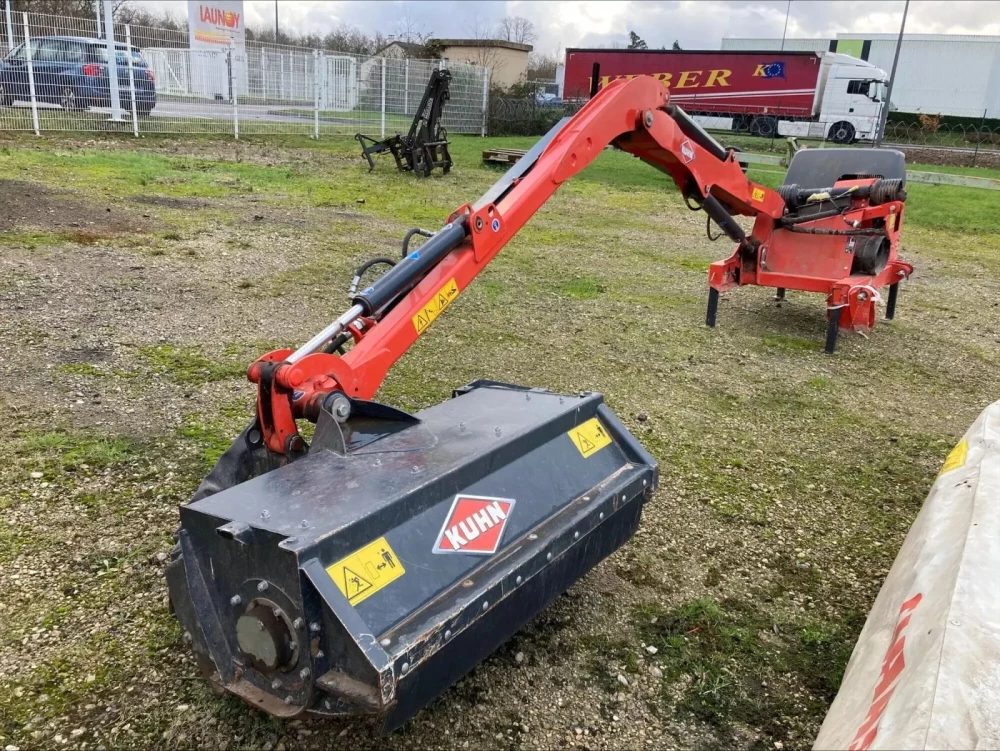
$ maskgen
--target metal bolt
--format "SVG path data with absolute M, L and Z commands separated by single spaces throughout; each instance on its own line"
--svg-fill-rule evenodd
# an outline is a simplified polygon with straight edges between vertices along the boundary
M 350 405 L 347 401 L 342 401 L 337 405 L 336 410 L 337 415 L 341 417 L 347 417 L 350 412 Z
M 308 667 L 304 667 L 299 673 L 299 677 L 304 680 L 309 677 L 310 673 L 310 669 Z
M 265 509 L 266 510 L 262 510 L 261 514 L 261 518 L 265 520 L 269 518 L 271 516 L 270 515 L 269 511 Z
M 538 535 L 533 533 L 530 533 L 528 537 L 529 540 L 533 541 L 538 539 Z
M 401 674 L 405 674 L 408 672 L 409 668 L 409 663 L 405 662 L 401 664 Z
M 294 544 L 298 542 L 298 538 L 293 536 L 289 537 L 284 540 L 284 543 L 289 545 Z
M 574 539 L 579 539 L 580 534 L 579 533 L 577 530 L 575 533 L 574 531 Z
M 500 437 L 502 432 L 500 427 L 496 425 L 495 430 L 495 436 Z
M 485 611 L 487 610 L 489 605 L 488 601 L 484 601 L 482 605 L 482 610 Z
M 559 396 L 558 400 L 560 405 L 564 403 L 564 398 L 563 396 Z
M 311 622 L 309 627 L 311 632 L 319 632 L 320 630 L 320 624 L 317 622 Z
M 867 300 L 867 294 L 863 292 L 858 293 L 858 300 L 863 301 Z
M 260 431 L 253 430 L 248 433 L 248 439 L 251 444 L 256 444 L 260 443 L 262 437 Z
M 383 638 L 380 642 L 381 646 L 386 647 L 390 646 L 391 642 L 391 639 L 387 638 Z
M 530 401 L 531 397 L 530 393 L 526 392 L 525 393 L 526 401 Z
M 552 557 L 552 553 L 550 552 L 549 552 L 546 557 L 547 562 L 548 561 L 551 561 Z
M 258 592 L 263 592 L 267 590 L 269 586 L 268 582 L 266 581 L 262 581 L 258 583 L 257 588 Z
M 280 689 L 282 685 L 280 679 L 276 679 L 272 681 L 271 686 L 272 690 L 276 690 Z
M 324 708 L 328 710 L 332 708 L 332 705 L 329 699 L 325 699 L 323 704 Z
M 444 636 L 445 640 L 447 640 L 451 638 L 452 634 L 451 630 L 446 630 Z
M 290 705 L 293 701 L 293 696 L 289 695 L 285 697 L 284 701 L 285 703 Z
M 462 422 L 460 422 L 459 427 L 461 432 L 464 432 L 466 429 L 466 425 L 464 421 Z
M 274 607 L 273 609 L 272 607 L 272 612 L 275 618 L 281 618 L 283 614 L 280 608 L 276 607 Z
M 653 115 L 652 111 L 647 110 L 644 115 L 644 123 L 647 128 L 652 127 L 654 122 Z
M 648 483 L 648 481 L 644 479 L 642 483 L 643 487 L 646 487 Z
M 590 497 L 588 496 L 584 496 L 583 500 L 586 502 L 588 502 L 590 501 Z
M 603 520 L 605 515 L 604 512 L 601 512 L 599 515 L 599 519 L 602 520 Z
M 193 641 L 193 637 L 189 631 L 185 631 L 183 634 L 183 640 L 185 644 L 189 644 Z
M 232 597 L 230 601 L 231 606 L 235 607 L 240 605 L 242 601 L 241 596 L 237 594 Z
M 523 579 L 521 576 L 517 576 L 515 580 L 515 584 L 518 585 L 519 585 L 522 583 Z
M 899 277 L 901 277 L 905 276 L 905 272 L 903 270 L 899 270 L 897 273 L 898 278 Z
M 299 617 L 294 620 L 292 625 L 295 629 L 299 629 L 303 626 L 304 622 L 303 618 Z

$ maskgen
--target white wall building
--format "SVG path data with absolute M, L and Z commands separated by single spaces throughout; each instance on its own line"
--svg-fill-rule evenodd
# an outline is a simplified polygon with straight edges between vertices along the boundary
M 903 112 L 952 115 L 974 118 L 1000 118 L 1000 36 L 906 34 L 902 45 L 892 97 L 893 109 Z M 791 51 L 836 51 L 869 61 L 887 72 L 891 70 L 898 35 L 842 33 L 835 39 L 785 39 L 783 49 Z M 720 47 L 724 50 L 778 50 L 783 47 L 780 39 L 724 38 Z

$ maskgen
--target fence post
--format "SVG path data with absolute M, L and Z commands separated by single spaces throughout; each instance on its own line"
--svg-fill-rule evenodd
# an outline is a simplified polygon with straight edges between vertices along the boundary
M 11 5 L 13 0 L 6 0 L 5 7 L 6 25 L 8 45 L 8 52 L 13 50 L 15 46 L 13 32 L 13 28 L 11 12 Z
M 133 129 L 133 133 L 136 138 L 139 134 L 137 106 L 135 88 L 135 83 L 134 68 L 133 64 L 130 25 L 126 24 L 125 27 L 126 51 L 129 75 L 130 92 L 131 114 Z
M 407 57 L 404 66 L 404 115 L 409 115 L 408 102 L 409 74 L 410 61 Z
M 107 65 L 110 90 L 112 121 L 117 123 L 121 121 L 121 105 L 118 75 L 117 52 L 115 39 L 112 0 L 103 0 L 104 4 L 105 36 L 107 52 Z
M 483 86 L 482 109 L 482 116 L 481 137 L 485 137 L 487 133 L 488 113 L 488 101 L 489 79 L 489 68 L 484 66 L 483 69 Z
M 314 62 L 314 131 L 313 136 L 315 140 L 319 140 L 320 114 L 320 90 L 319 81 L 320 59 L 321 54 L 319 50 L 313 50 Z
M 381 61 L 381 138 L 385 138 L 386 128 L 386 87 L 387 83 L 386 76 L 386 59 L 382 56 Z
M 102 7 L 101 9 L 102 0 L 95 0 L 94 5 L 95 9 L 97 38 L 99 39 L 102 38 L 102 26 L 101 17 Z M 8 3 L 12 0 L 8 0 Z
M 36 93 L 32 58 L 31 54 L 29 24 L 27 11 L 23 13 L 24 39 L 28 76 L 30 100 L 31 106 L 33 127 L 36 136 L 40 135 Z
M 973 157 L 972 166 L 975 167 L 983 135 L 983 131 L 985 128 L 985 121 L 988 109 L 984 109 L 983 116 L 977 134 L 976 148 Z
M 234 71 L 235 64 L 234 51 L 234 44 L 231 38 L 227 50 L 228 66 L 227 64 L 229 83 L 229 87 L 233 112 L 234 139 L 238 140 L 239 136 L 239 127 L 238 104 L 237 89 Z
M 261 54 L 262 87 L 263 97 L 266 104 L 267 96 L 267 65 L 266 48 L 261 47 Z

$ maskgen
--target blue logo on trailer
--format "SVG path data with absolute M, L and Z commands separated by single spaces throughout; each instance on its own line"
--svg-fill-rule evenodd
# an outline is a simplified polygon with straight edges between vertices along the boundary
M 762 64 L 758 65 L 753 75 L 755 77 L 761 77 L 766 79 L 777 78 L 785 78 L 785 63 L 776 61 L 771 63 Z
M 498 232 L 500 227 L 500 223 L 499 219 L 495 218 L 492 220 L 491 227 L 494 232 Z

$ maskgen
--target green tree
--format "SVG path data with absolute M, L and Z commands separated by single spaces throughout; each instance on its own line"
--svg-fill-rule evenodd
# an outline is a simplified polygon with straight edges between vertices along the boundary
M 644 50 L 648 49 L 647 43 L 634 31 L 629 32 L 630 41 L 627 49 L 634 50 Z
M 678 51 L 682 50 L 682 48 L 679 44 L 678 40 L 675 39 L 672 46 L 672 50 Z

